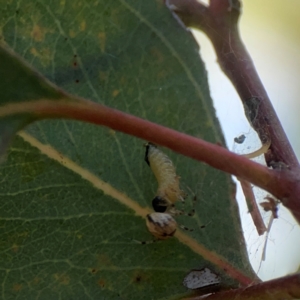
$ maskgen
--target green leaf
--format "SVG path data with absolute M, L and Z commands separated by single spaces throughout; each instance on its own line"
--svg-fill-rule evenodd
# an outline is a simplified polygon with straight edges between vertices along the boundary
M 6 104 L 16 105 L 44 98 L 47 98 L 56 101 L 64 97 L 63 93 L 37 73 L 23 61 L 10 51 L 10 49 L 0 47 L 0 59 L 1 63 L 0 74 L 1 81 L 0 82 L 1 98 L 0 102 L 2 106 Z M 36 115 L 29 113 L 24 113 L 20 114 L 12 114 L 0 117 L 0 129 L 1 133 L 0 144 L 0 158 L 3 157 L 10 142 L 16 132 L 31 122 L 38 120 Z
M 105 128 L 73 121 L 49 120 L 36 122 L 15 138 L 6 161 L 0 168 L 2 183 L 1 187 L 0 234 L 1 241 L 0 278 L 3 299 L 144 299 L 177 298 L 189 292 L 181 283 L 190 270 L 207 267 L 221 277 L 223 287 L 236 287 L 248 278 L 255 279 L 247 258 L 234 195 L 234 187 L 229 176 L 202 164 L 164 149 L 176 166 L 183 188 L 189 195 L 186 201 L 187 210 L 191 209 L 193 196 L 197 195 L 195 217 L 178 216 L 178 222 L 195 231 L 184 232 L 169 240 L 143 245 L 134 241 L 148 241 L 152 238 L 145 225 L 145 208 L 150 208 L 157 186 L 154 176 L 144 160 L 143 141 Z M 215 143 L 223 143 L 223 139 L 210 97 L 205 70 L 198 53 L 198 47 L 191 34 L 178 23 L 161 1 L 136 1 L 132 0 L 106 1 L 17 1 L 3 2 L 0 24 L 3 40 L 51 81 L 69 93 L 87 98 Z M 14 57 L 12 74 L 1 87 L 7 96 L 1 100 L 1 104 L 44 98 L 59 99 L 62 95 L 46 81 L 32 84 L 37 78 L 33 72 L 22 73 L 25 66 Z M 16 116 L 13 120 L 2 119 L 1 124 L 15 124 L 11 133 L 33 120 L 29 117 L 23 124 Z M 1 72 L 1 80 L 6 76 Z

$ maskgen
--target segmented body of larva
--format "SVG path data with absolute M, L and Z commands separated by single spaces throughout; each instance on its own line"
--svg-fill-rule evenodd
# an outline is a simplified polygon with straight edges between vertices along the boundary
M 174 203 L 179 200 L 183 201 L 185 193 L 179 188 L 179 180 L 180 178 L 176 173 L 175 167 L 169 157 L 160 150 L 153 143 L 147 143 L 146 146 L 145 160 L 148 164 L 156 177 L 158 184 L 157 196 L 152 201 L 152 205 L 155 213 L 147 215 L 147 226 L 149 231 L 158 239 L 165 239 L 174 235 L 177 227 L 177 223 L 172 216 L 178 215 L 178 211 L 174 207 Z
M 160 150 L 152 143 L 146 143 L 146 150 L 145 159 L 148 164 L 153 172 L 157 180 L 158 184 L 158 188 L 156 197 L 152 200 L 154 201 L 153 206 L 154 210 L 158 212 L 163 212 L 167 210 L 173 204 L 177 201 L 184 199 L 184 192 L 180 189 L 179 185 L 179 181 L 180 177 L 176 174 L 176 170 L 172 162 L 169 157 Z M 162 206 L 160 211 L 159 206 Z

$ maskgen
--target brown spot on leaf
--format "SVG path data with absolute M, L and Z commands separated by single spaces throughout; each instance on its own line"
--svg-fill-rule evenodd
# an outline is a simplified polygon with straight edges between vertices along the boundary
M 81 21 L 80 25 L 80 29 L 81 31 L 85 31 L 86 27 L 86 23 L 84 19 L 83 21 Z
M 146 274 L 140 270 L 136 270 L 138 271 L 134 272 L 132 282 L 138 284 L 145 281 L 148 278 Z
M 15 244 L 13 244 L 12 246 L 12 250 L 15 254 L 16 253 L 19 251 L 19 245 Z
M 31 36 L 34 40 L 38 42 L 42 42 L 43 41 L 45 36 L 46 30 L 41 27 L 40 26 L 36 24 L 37 25 L 34 25 L 32 30 L 31 32 Z
M 38 50 L 37 52 L 36 47 L 35 49 L 34 47 L 30 49 L 30 53 L 35 56 L 38 56 Z
M 39 59 L 43 66 L 48 66 L 50 63 L 52 59 L 51 57 L 51 53 L 49 49 L 47 48 L 41 48 L 38 50 L 34 47 L 30 49 L 30 52 L 31 54 Z
M 77 55 L 75 54 L 72 59 L 71 62 L 72 67 L 75 69 L 77 69 L 78 66 Z
M 34 279 L 32 281 L 33 284 L 36 285 L 40 283 L 41 279 L 42 278 L 36 277 L 34 277 Z
M 93 274 L 96 274 L 98 270 L 95 268 L 93 268 L 89 271 Z
M 55 273 L 53 276 L 54 278 L 59 284 L 64 285 L 69 285 L 70 281 L 70 277 L 65 273 Z
M 106 283 L 105 280 L 100 278 L 97 283 L 101 288 L 104 288 Z
M 115 97 L 121 92 L 119 90 L 115 90 L 112 92 L 112 96 Z
M 75 31 L 73 30 L 69 30 L 69 36 L 72 38 L 74 38 L 76 35 Z
M 116 131 L 115 131 L 111 129 L 109 129 L 109 134 L 113 136 L 117 135 L 116 134 Z
M 14 292 L 18 292 L 22 290 L 23 287 L 22 284 L 19 284 L 17 283 L 13 285 L 13 290 Z
M 108 266 L 112 267 L 113 265 L 109 257 L 110 256 L 108 256 L 104 254 L 99 254 L 97 258 L 98 264 L 100 266 Z

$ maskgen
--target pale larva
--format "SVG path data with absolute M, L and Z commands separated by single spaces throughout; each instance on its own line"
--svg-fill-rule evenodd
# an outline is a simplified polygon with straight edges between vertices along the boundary
M 158 187 L 156 196 L 152 201 L 152 205 L 155 212 L 147 215 L 147 226 L 149 231 L 158 239 L 165 239 L 174 235 L 177 227 L 177 224 L 173 216 L 178 215 L 178 211 L 174 207 L 174 203 L 179 200 L 183 201 L 184 197 L 184 192 L 180 189 L 179 182 L 180 177 L 176 174 L 176 170 L 172 162 L 167 155 L 160 150 L 153 143 L 147 143 L 146 146 L 145 160 L 148 164 L 156 177 L 158 183 Z

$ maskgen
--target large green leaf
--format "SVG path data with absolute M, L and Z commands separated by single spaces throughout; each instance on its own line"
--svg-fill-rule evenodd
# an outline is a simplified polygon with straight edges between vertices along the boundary
M 221 276 L 223 286 L 234 287 L 243 281 L 238 272 L 250 278 L 254 277 L 247 258 L 230 177 L 205 165 L 166 150 L 176 166 L 183 187 L 189 194 L 186 207 L 190 209 L 194 192 L 197 196 L 195 217 L 178 217 L 178 222 L 195 230 L 165 241 L 144 245 L 134 242 L 152 240 L 143 220 L 143 207 L 150 207 L 157 185 L 151 171 L 143 159 L 144 153 L 143 141 L 108 129 L 73 121 L 55 121 L 36 122 L 15 138 L 6 161 L 1 167 L 0 236 L 1 240 L 0 277 L 3 299 L 154 299 L 180 297 L 188 292 L 182 283 L 184 277 L 190 270 L 208 267 Z M 8 1 L 1 0 L 0 24 L 3 40 L 50 80 L 71 94 L 82 96 L 215 143 L 224 142 L 210 99 L 205 69 L 198 55 L 198 48 L 190 33 L 177 22 L 161 1 L 137 1 L 133 0 L 103 1 L 40 0 Z M 1 100 L 2 105 L 15 100 L 29 101 L 32 93 L 41 93 L 39 97 L 60 98 L 47 82 L 29 88 L 25 81 L 17 90 L 13 79 L 2 87 L 9 96 Z M 15 120 L 3 119 L 6 126 L 17 123 L 17 130 L 22 124 Z M 12 72 L 21 72 L 22 65 L 17 62 Z

